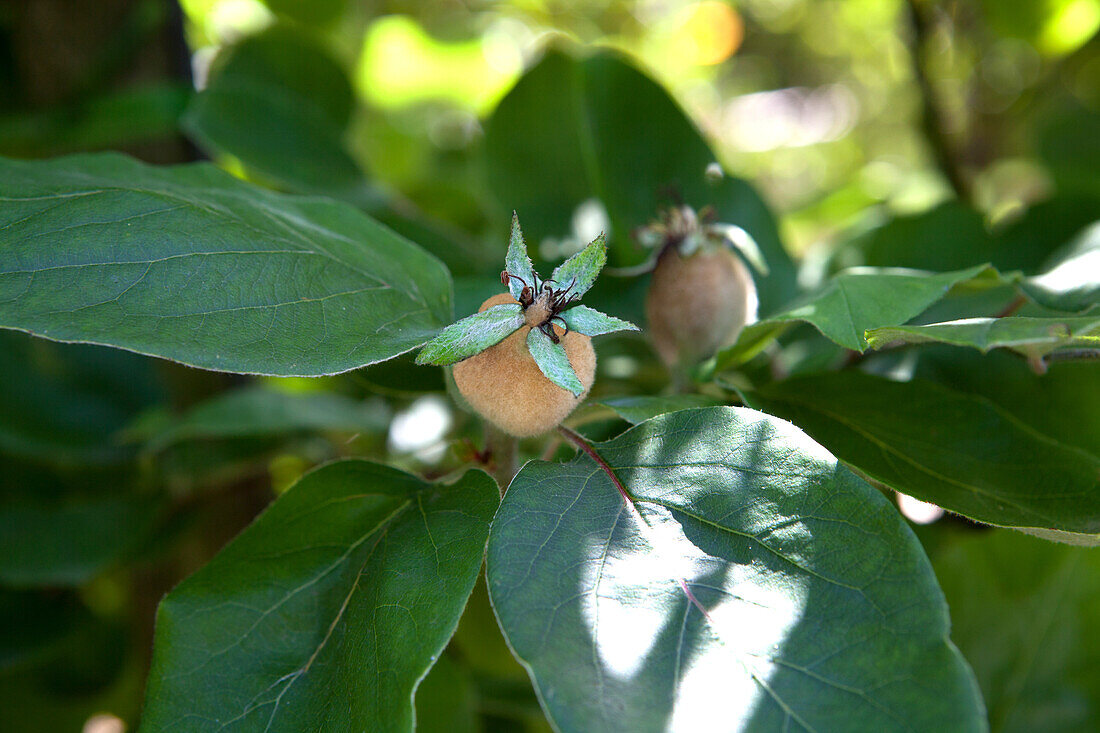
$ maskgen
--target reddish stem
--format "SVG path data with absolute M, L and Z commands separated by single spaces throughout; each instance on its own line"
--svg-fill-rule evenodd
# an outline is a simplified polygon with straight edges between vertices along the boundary
M 628 507 L 634 509 L 633 503 L 625 487 L 605 460 L 599 455 L 588 441 L 580 434 L 560 424 L 557 429 L 560 434 L 587 454 L 607 475 L 619 491 Z

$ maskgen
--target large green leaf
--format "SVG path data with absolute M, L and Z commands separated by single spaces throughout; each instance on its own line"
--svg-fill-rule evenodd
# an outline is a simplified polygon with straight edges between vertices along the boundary
M 413 692 L 453 633 L 481 564 L 489 522 L 498 500 L 494 481 L 484 472 L 469 472 L 452 485 L 429 484 L 395 469 L 361 460 L 332 463 L 306 475 L 206 566 L 178 586 L 163 601 L 158 612 L 153 664 L 147 690 L 142 731 L 206 730 L 213 726 L 240 731 L 358 730 L 407 731 L 413 728 Z
M 223 51 L 213 66 L 207 86 L 194 98 L 181 123 L 188 134 L 210 152 L 231 154 L 262 177 L 300 193 L 324 193 L 362 206 L 379 197 L 371 190 L 361 170 L 347 152 L 342 139 L 352 106 L 352 88 L 343 70 L 318 43 L 303 34 L 277 26 Z
M 997 318 L 971 318 L 942 323 L 869 329 L 865 334 L 868 347 L 877 349 L 896 342 L 907 343 L 919 343 L 938 342 L 975 348 L 984 352 L 994 348 L 1007 348 L 1028 356 L 1046 354 L 1060 347 L 1073 346 L 1100 346 L 1100 315 L 1094 316 L 1062 318 L 1043 318 L 1020 316 Z
M 486 124 L 489 184 L 501 202 L 518 211 L 530 242 L 566 235 L 576 208 L 593 197 L 603 202 L 610 218 L 609 244 L 612 265 L 635 264 L 646 255 L 631 241 L 630 231 L 655 219 L 659 207 L 670 204 L 670 188 L 696 209 L 712 205 L 719 221 L 737 224 L 751 234 L 764 254 L 772 274 L 757 281 L 763 311 L 774 310 L 796 294 L 795 270 L 780 241 L 775 219 L 754 189 L 745 182 L 728 176 L 710 184 L 703 173 L 716 157 L 696 127 L 660 86 L 615 52 L 601 51 L 580 60 L 552 48 L 503 100 Z
M 1100 729 L 1100 633 L 1095 620 L 1100 617 L 1100 552 L 1046 543 L 1016 533 L 994 532 L 956 544 L 934 558 L 935 569 L 951 609 L 953 625 L 952 637 L 971 664 L 986 700 L 992 730 L 1002 733 L 1030 733 L 1036 731 L 1094 731 Z
M 449 274 L 435 258 L 348 206 L 327 200 L 282 196 L 241 182 L 207 164 L 155 169 L 114 153 L 36 162 L 0 160 L 0 328 L 17 328 L 56 340 L 101 343 L 220 371 L 311 376 L 340 372 L 390 358 L 422 344 L 451 317 Z
M 665 396 L 652 396 L 644 395 L 610 398 L 602 400 L 602 404 L 610 408 L 624 420 L 635 425 L 662 414 L 691 408 L 722 405 L 722 401 L 710 396 L 695 394 L 673 394 Z
M 735 343 L 717 354 L 719 368 L 744 362 L 753 357 L 796 322 L 810 323 L 824 335 L 844 347 L 862 352 L 867 348 L 865 333 L 868 329 L 905 323 L 945 296 L 952 288 L 966 283 L 979 287 L 1000 283 L 1000 276 L 988 266 L 981 265 L 958 271 L 934 274 L 911 270 L 884 268 L 857 268 L 837 274 L 818 292 L 806 297 L 779 313 L 744 328 Z
M 372 401 L 359 401 L 331 392 L 292 393 L 261 386 L 252 386 L 224 393 L 197 405 L 179 418 L 167 425 L 148 441 L 147 448 L 157 450 L 180 440 L 268 436 L 307 431 L 331 431 L 375 433 L 387 429 L 391 410 L 383 403 Z
M 897 382 L 859 372 L 845 371 L 797 378 L 765 386 L 747 398 L 753 406 L 793 421 L 843 460 L 869 476 L 904 493 L 974 519 L 995 525 L 1051 529 L 1092 534 L 1100 532 L 1100 459 L 1033 430 L 983 398 L 961 393 L 925 381 Z
M 790 424 L 744 408 L 715 407 L 681 411 L 650 420 L 595 448 L 631 497 L 626 504 L 606 470 L 583 453 L 567 464 L 528 462 L 511 484 L 490 532 L 487 573 L 493 605 L 514 651 L 527 665 L 549 715 L 560 731 L 836 730 L 983 730 L 981 702 L 966 664 L 948 640 L 947 610 L 920 545 L 885 498 Z

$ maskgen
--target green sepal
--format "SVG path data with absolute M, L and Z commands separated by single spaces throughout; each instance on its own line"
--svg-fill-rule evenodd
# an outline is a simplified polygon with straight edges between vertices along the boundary
M 581 395 L 585 390 L 570 363 L 564 348 L 560 343 L 554 343 L 547 335 L 537 328 L 532 328 L 527 337 L 528 348 L 540 370 L 550 381 L 577 396 Z
M 721 243 L 737 252 L 758 272 L 762 275 L 769 275 L 769 269 L 765 259 L 755 240 L 747 231 L 740 227 L 732 224 L 719 223 L 708 226 L 706 230 L 708 237 Z
M 498 343 L 522 326 L 524 322 L 523 309 L 518 303 L 496 305 L 484 311 L 464 318 L 446 327 L 433 339 L 426 344 L 416 358 L 416 363 L 421 365 L 430 364 L 440 366 L 450 365 L 470 357 Z
M 593 337 L 624 330 L 640 330 L 637 326 L 629 322 L 609 316 L 599 311 L 583 305 L 577 305 L 561 313 L 560 317 L 567 325 L 570 330 L 587 336 Z
M 555 282 L 555 289 L 564 289 L 568 288 L 571 295 L 581 296 L 591 288 L 599 273 L 606 263 L 607 258 L 605 238 L 602 233 L 582 250 L 575 254 L 554 270 L 551 279 Z
M 533 264 L 528 254 L 526 244 L 520 226 L 517 213 L 513 211 L 511 234 L 505 262 L 506 271 L 511 274 L 523 279 L 529 287 L 535 288 L 534 280 L 535 276 Z M 514 278 L 509 278 L 507 285 L 512 296 L 519 302 L 524 285 L 521 281 Z

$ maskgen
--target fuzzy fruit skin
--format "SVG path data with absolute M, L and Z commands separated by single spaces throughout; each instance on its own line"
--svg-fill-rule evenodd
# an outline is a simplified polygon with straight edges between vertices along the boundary
M 517 437 L 528 437 L 542 434 L 554 428 L 572 412 L 585 398 L 594 381 L 596 356 L 589 337 L 571 331 L 562 336 L 563 330 L 555 326 L 570 362 L 585 390 L 579 397 L 553 383 L 542 374 L 527 348 L 526 340 L 531 327 L 525 325 L 499 343 L 453 366 L 453 377 L 456 385 L 467 402 L 484 418 L 505 432 Z M 486 300 L 479 308 L 479 313 L 494 305 L 516 302 L 510 294 L 502 293 Z
M 726 247 L 717 247 L 699 251 L 687 257 L 681 256 L 676 247 L 671 245 L 662 253 L 655 268 L 646 300 L 646 311 L 651 339 L 660 358 L 668 367 L 692 365 L 733 343 L 744 326 L 756 320 L 757 294 L 751 274 L 741 259 Z

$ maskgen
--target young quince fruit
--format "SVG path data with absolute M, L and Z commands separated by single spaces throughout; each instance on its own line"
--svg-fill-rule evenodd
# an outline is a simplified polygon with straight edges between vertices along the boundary
M 636 233 L 637 239 L 644 244 L 660 248 L 646 300 L 646 312 L 651 340 L 662 361 L 671 368 L 691 366 L 733 343 L 744 326 L 756 320 L 758 301 L 754 280 L 742 256 L 766 274 L 766 265 L 754 241 L 743 229 L 730 224 L 707 222 L 712 215 L 706 209 L 699 215 L 689 206 L 679 206 L 663 212 L 660 220 Z
M 602 235 L 554 270 L 549 280 L 540 280 L 529 257 L 518 220 L 514 214 L 511 236 L 501 281 L 510 291 L 487 299 L 477 313 L 448 326 L 424 346 L 416 360 L 418 364 L 452 365 L 455 384 L 471 407 L 496 427 L 516 437 L 536 436 L 555 427 L 583 401 L 594 380 L 596 360 L 590 337 L 623 330 L 639 330 L 632 324 L 579 304 L 579 298 L 591 287 L 606 261 L 606 248 Z

